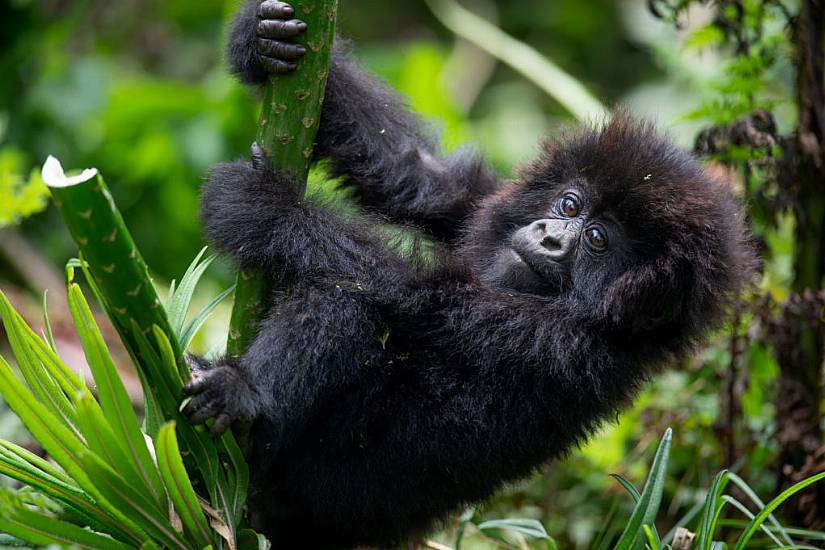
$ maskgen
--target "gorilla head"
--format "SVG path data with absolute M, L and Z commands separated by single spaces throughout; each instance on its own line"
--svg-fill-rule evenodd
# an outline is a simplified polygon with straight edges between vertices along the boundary
M 753 259 L 742 208 L 728 187 L 712 179 L 693 158 L 656 133 L 651 124 L 634 121 L 621 111 L 602 128 L 587 128 L 559 142 L 545 142 L 541 156 L 522 169 L 519 178 L 484 200 L 468 226 L 461 253 L 483 285 L 544 296 L 566 296 L 591 317 L 633 331 L 678 324 L 682 335 L 691 335 L 718 315 L 726 297 L 752 273 Z

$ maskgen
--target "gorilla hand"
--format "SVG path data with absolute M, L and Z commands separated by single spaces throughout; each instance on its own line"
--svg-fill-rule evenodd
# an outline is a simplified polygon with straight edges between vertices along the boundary
M 193 425 L 204 423 L 211 418 L 215 419 L 209 431 L 215 436 L 223 434 L 235 420 L 253 418 L 255 414 L 256 393 L 247 382 L 238 367 L 225 358 L 211 364 L 203 359 L 187 354 L 187 361 L 193 378 L 183 389 L 185 394 L 191 396 L 191 401 L 183 408 L 183 413 Z
M 274 0 L 264 0 L 258 8 L 258 20 L 256 31 L 255 51 L 260 64 L 269 74 L 289 74 L 297 68 L 296 62 L 306 54 L 306 49 L 299 44 L 295 43 L 293 39 L 305 32 L 307 26 L 305 22 L 292 18 L 294 10 L 289 4 Z

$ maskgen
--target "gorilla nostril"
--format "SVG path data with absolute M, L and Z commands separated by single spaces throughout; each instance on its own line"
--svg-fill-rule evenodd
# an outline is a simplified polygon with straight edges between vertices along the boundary
M 557 251 L 562 248 L 562 244 L 560 240 L 554 237 L 550 236 L 545 236 L 540 242 L 541 246 L 551 251 Z

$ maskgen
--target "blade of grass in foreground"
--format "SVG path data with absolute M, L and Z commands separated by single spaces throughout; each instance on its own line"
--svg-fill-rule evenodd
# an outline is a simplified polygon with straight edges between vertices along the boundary
M 643 529 L 644 525 L 653 525 L 661 501 L 670 447 L 672 439 L 672 431 L 669 427 L 659 444 L 648 479 L 626 527 L 615 547 L 618 550 L 628 550 L 632 547 L 644 547 L 645 537 Z
M 811 485 L 825 478 L 825 471 L 795 484 L 770 501 L 756 516 L 751 522 L 748 527 L 736 543 L 734 550 L 743 550 L 747 545 L 751 538 L 772 512 L 793 495 Z

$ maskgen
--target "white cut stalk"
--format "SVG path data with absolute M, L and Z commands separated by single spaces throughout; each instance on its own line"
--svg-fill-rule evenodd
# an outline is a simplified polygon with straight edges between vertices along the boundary
M 98 175 L 98 170 L 95 168 L 84 169 L 81 174 L 70 177 L 66 175 L 62 166 L 59 160 L 53 156 L 49 155 L 41 170 L 41 176 L 44 182 L 48 187 L 57 188 L 62 188 L 74 186 L 88 181 Z

